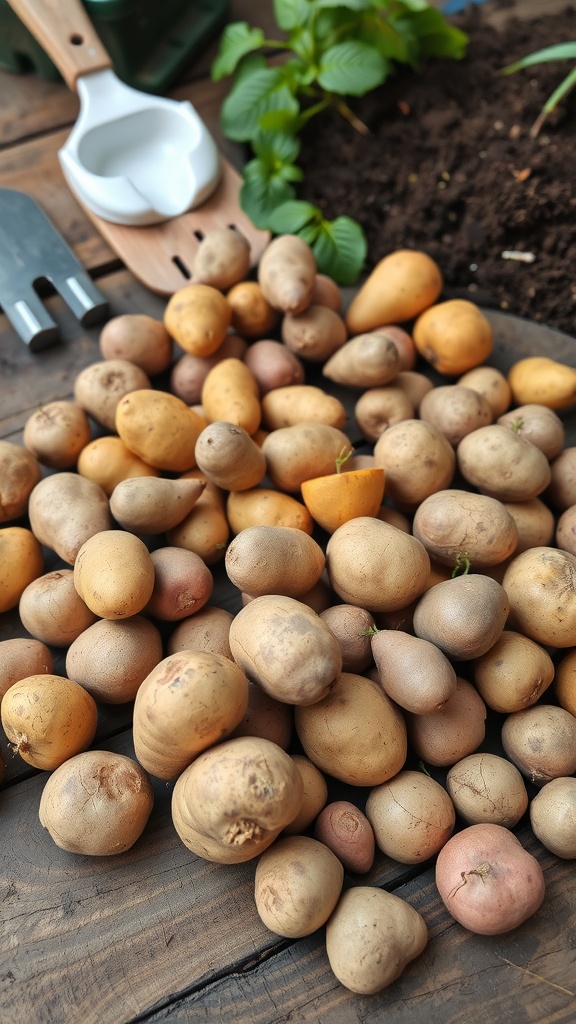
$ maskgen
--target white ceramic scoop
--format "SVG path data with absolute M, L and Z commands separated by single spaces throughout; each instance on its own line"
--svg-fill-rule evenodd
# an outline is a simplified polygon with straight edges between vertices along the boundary
M 219 180 L 220 168 L 218 150 L 208 130 L 190 103 L 158 97 L 136 90 L 122 82 L 113 71 L 110 57 L 95 33 L 80 0 L 8 0 L 9 4 L 54 62 L 70 89 L 77 92 L 80 102 L 80 112 L 73 130 L 59 153 L 62 170 L 71 189 L 86 206 L 100 217 L 113 223 L 127 225 L 150 225 L 173 218 L 201 204 L 214 190 Z

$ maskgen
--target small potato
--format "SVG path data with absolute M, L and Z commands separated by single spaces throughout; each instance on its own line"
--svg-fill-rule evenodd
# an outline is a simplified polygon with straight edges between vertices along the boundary
M 391 426 L 380 435 L 374 447 L 375 464 L 384 469 L 386 481 L 386 492 L 388 497 L 403 510 L 415 510 L 420 503 L 431 494 L 449 487 L 455 474 L 456 460 L 454 450 L 447 438 L 433 425 L 417 419 L 408 419 Z
M 280 319 L 280 314 L 270 303 L 264 294 L 261 285 L 256 281 L 247 280 L 236 284 L 228 292 L 226 297 L 232 310 L 232 329 L 246 339 L 261 338 L 265 337 L 275 329 Z
M 256 487 L 245 490 L 232 492 L 227 496 L 226 513 L 232 532 L 236 534 L 249 527 L 256 526 L 264 526 L 289 527 L 301 530 L 309 535 L 313 532 L 313 520 L 305 505 L 291 496 L 271 488 Z
M 373 829 L 368 819 L 359 808 L 349 801 L 339 800 L 326 805 L 317 817 L 314 827 L 314 837 L 331 849 L 342 863 L 346 871 L 356 874 L 364 874 L 372 867 L 375 851 L 375 841 Z
M 56 769 L 48 779 L 42 792 L 39 808 L 40 823 L 49 833 L 57 846 L 72 853 L 93 856 L 107 856 L 119 854 L 131 848 L 143 832 L 153 807 L 154 797 L 152 787 L 146 774 L 135 761 L 127 756 L 104 750 L 92 750 L 77 754 Z
M 28 512 L 32 531 L 39 542 L 52 549 L 66 564 L 73 565 L 79 550 L 86 540 L 95 533 L 112 528 L 112 519 L 106 494 L 99 485 L 75 473 L 64 471 L 46 476 L 35 487 L 30 496 Z
M 504 506 L 516 523 L 518 538 L 515 555 L 531 547 L 550 546 L 554 538 L 556 523 L 552 510 L 539 498 L 534 498 L 526 501 L 510 502 L 503 502 Z
M 223 421 L 242 427 L 249 435 L 253 435 L 260 426 L 262 412 L 257 382 L 246 364 L 240 359 L 231 357 L 218 362 L 208 373 L 203 384 L 201 400 L 208 422 Z
M 576 446 L 568 446 L 550 463 L 551 475 L 550 484 L 546 491 L 545 497 L 555 509 L 563 511 L 576 503 Z
M 106 530 L 93 535 L 81 546 L 74 564 L 74 584 L 78 593 L 92 611 L 101 618 L 118 619 L 127 618 L 142 611 L 152 595 L 154 584 L 154 566 L 148 549 L 142 541 L 134 535 L 121 530 Z
M 487 400 L 473 389 L 457 384 L 436 387 L 430 390 L 423 397 L 419 407 L 419 414 L 421 419 L 432 424 L 443 433 L 455 448 L 465 435 L 482 426 L 489 425 L 493 419 L 492 410 Z
M 398 862 L 406 864 L 416 864 L 435 856 L 452 835 L 456 821 L 456 811 L 451 798 L 442 785 L 430 776 L 416 770 L 402 770 L 395 776 L 382 784 L 371 789 L 366 802 L 366 814 L 373 828 L 376 843 L 380 850 Z
M 485 362 L 492 353 L 494 341 L 492 326 L 476 304 L 465 299 L 449 299 L 431 306 L 419 315 L 413 327 L 413 338 L 417 350 L 424 359 L 432 365 L 437 372 L 449 377 L 457 377 Z
M 0 440 L 0 523 L 8 522 L 26 515 L 29 497 L 33 489 L 42 477 L 42 470 L 39 461 L 36 456 L 24 448 L 11 442 Z
M 336 312 L 340 313 L 342 309 L 343 299 L 341 288 L 331 277 L 321 273 L 317 273 L 312 296 L 312 302 L 318 304 L 322 304 L 327 306 Z
M 415 714 L 426 714 L 441 710 L 455 693 L 457 686 L 456 671 L 444 653 L 431 642 L 405 632 L 401 629 L 375 629 L 370 639 L 373 658 L 378 671 L 378 681 L 386 694 L 401 707 Z
M 237 613 L 231 624 L 229 638 L 232 655 L 249 679 L 260 684 L 265 691 L 275 698 L 290 704 L 310 704 L 327 695 L 341 671 L 342 657 L 337 639 L 319 615 L 301 601 L 284 595 L 265 595 L 253 599 Z
M 422 953 L 428 942 L 428 930 L 424 919 L 409 903 L 397 896 L 382 889 L 368 886 L 356 886 L 344 892 L 326 927 L 326 950 L 331 969 L 340 983 L 349 991 L 363 995 L 373 995 L 385 989 L 401 976 L 408 964 Z
M 133 700 L 142 681 L 162 659 L 163 655 L 161 635 L 157 627 L 144 616 L 136 615 L 124 620 L 100 619 L 89 626 L 70 644 L 66 656 L 66 675 L 82 685 L 95 700 L 107 704 L 122 704 Z
M 551 481 L 551 472 L 548 460 L 542 451 L 519 434 L 500 424 L 492 424 L 479 428 L 466 435 L 456 448 L 458 468 L 465 480 L 484 493 L 503 501 L 519 501 L 530 500 L 543 492 Z
M 232 659 L 229 642 L 229 631 L 233 616 L 232 612 L 214 605 L 206 604 L 193 616 L 187 618 L 178 623 L 167 638 L 167 653 L 171 654 L 184 650 L 200 650 L 218 654 Z
M 570 651 L 561 658 L 556 667 L 556 672 L 554 684 L 554 691 L 556 699 L 559 705 L 576 717 L 576 651 Z
M 502 583 L 510 604 L 510 617 L 509 626 L 545 646 L 564 648 L 576 646 L 576 590 L 574 584 L 576 577 L 576 556 L 568 552 L 545 546 L 525 550 L 514 557 L 507 566 Z
M 483 752 L 464 757 L 450 768 L 446 777 L 446 786 L 458 813 L 467 824 L 490 823 L 512 828 L 518 823 L 528 808 L 529 799 L 522 775 L 510 761 L 495 754 Z
M 177 779 L 172 796 L 172 817 L 175 828 L 185 846 L 198 856 L 216 863 L 241 863 L 253 859 L 269 847 L 298 812 L 303 796 L 302 777 L 291 757 L 275 743 L 260 737 L 240 736 L 220 743 L 201 754 Z
M 576 506 L 571 506 L 562 513 L 558 519 L 554 535 L 556 546 L 561 549 L 576 555 Z
M 576 859 L 576 778 L 554 778 L 540 790 L 530 803 L 530 821 L 533 832 L 543 845 L 556 856 L 565 859 Z
M 109 360 L 121 359 L 138 365 L 150 378 L 167 370 L 172 359 L 173 343 L 162 321 L 146 314 L 129 313 L 116 316 L 107 321 L 100 334 L 99 345 L 103 358 Z
M 200 434 L 196 442 L 195 456 L 198 467 L 203 474 L 221 489 L 231 491 L 243 491 L 257 486 L 263 479 L 266 473 L 266 459 L 261 449 L 244 428 L 234 423 L 219 420 L 210 423 Z
M 457 383 L 475 390 L 487 400 L 492 410 L 493 419 L 495 420 L 506 412 L 511 403 L 511 390 L 506 377 L 498 368 L 481 365 L 469 370 L 458 379 Z
M 323 376 L 337 383 L 343 384 L 349 387 L 362 389 L 384 386 L 394 379 L 400 370 L 401 364 L 398 349 L 392 340 L 384 334 L 375 331 L 370 333 L 358 335 L 341 344 L 326 361 L 322 370 Z
M 207 375 L 214 365 L 226 358 L 243 358 L 248 346 L 246 341 L 237 334 L 228 334 L 215 352 L 209 356 L 198 356 L 185 352 L 175 361 L 170 374 L 170 391 L 191 407 L 201 402 L 202 388 Z
M 333 358 L 335 353 L 342 348 L 348 337 L 346 326 L 342 316 L 326 306 L 310 304 L 305 310 L 296 314 L 286 313 L 282 319 L 281 330 L 282 340 L 286 347 L 301 359 L 309 362 L 320 363 Z
M 20 619 L 26 630 L 39 641 L 54 647 L 67 647 L 84 631 L 96 621 L 96 615 L 88 607 L 78 594 L 75 587 L 73 570 L 68 567 L 41 575 L 27 585 L 20 598 L 19 607 Z
M 195 614 L 208 602 L 212 594 L 214 582 L 212 573 L 201 557 L 194 552 L 176 546 L 163 546 L 152 551 L 150 555 L 154 570 L 154 584 L 151 596 L 144 608 L 145 613 L 159 620 L 173 622 Z
M 379 261 L 350 303 L 346 316 L 346 321 L 350 334 L 360 334 L 385 324 L 401 324 L 412 319 L 436 302 L 442 290 L 443 284 L 441 272 L 436 262 L 425 253 L 417 250 L 400 249 L 389 254 Z
M 184 286 L 171 295 L 165 308 L 163 322 L 168 333 L 180 346 L 184 351 L 199 356 L 208 356 L 215 352 L 224 341 L 232 320 L 232 310 L 226 298 L 218 289 L 207 284 L 191 283 Z
M 374 619 L 371 613 L 365 609 L 352 605 L 343 603 L 336 605 L 332 605 L 321 613 L 321 618 L 325 621 L 339 641 L 342 652 L 343 666 L 344 671 L 356 673 L 363 673 L 373 662 L 371 643 L 371 633 L 374 629 Z
M 81 685 L 74 681 L 58 675 L 43 673 L 23 678 L 11 686 L 2 699 L 1 710 L 2 726 L 11 745 L 24 761 L 41 770 L 51 771 L 72 756 L 86 749 L 93 740 L 96 730 L 98 713 L 95 701 Z
M 413 614 L 413 628 L 416 635 L 436 644 L 451 660 L 464 661 L 480 657 L 488 651 L 500 637 L 510 611 L 510 599 L 504 587 L 495 580 L 483 574 L 464 574 L 436 583 L 419 598 Z
M 151 466 L 129 449 L 119 437 L 106 435 L 95 439 L 86 445 L 79 456 L 77 470 L 80 475 L 100 486 L 109 498 L 118 484 L 126 479 L 157 477 L 160 471 Z
M 497 422 L 512 429 L 521 436 L 530 441 L 543 452 L 549 460 L 554 459 L 563 450 L 566 434 L 565 427 L 561 419 L 553 410 L 541 405 L 532 404 L 513 408 L 498 418 Z
M 32 531 L 26 527 L 8 526 L 0 530 L 0 614 L 17 606 L 26 587 L 42 574 L 44 563 L 44 556 L 41 544 Z
M 47 403 L 31 415 L 26 422 L 23 437 L 25 447 L 44 465 L 50 468 L 62 470 L 74 467 L 82 450 L 91 441 L 91 430 L 88 416 L 80 406 L 70 401 L 61 400 Z
M 33 638 L 13 638 L 6 640 L 0 641 L 0 701 L 6 692 L 14 683 L 27 676 L 45 673 L 54 674 L 54 658 L 48 646 Z
M 356 402 L 354 412 L 356 420 L 363 436 L 366 440 L 374 442 L 390 427 L 405 420 L 413 419 L 415 415 L 415 409 L 412 399 L 404 387 L 400 385 L 397 380 L 384 386 L 380 387 L 369 388 L 363 392 Z
M 410 400 L 413 406 L 415 411 L 418 411 L 424 395 L 431 391 L 434 387 L 433 381 L 423 373 L 415 370 L 401 370 L 396 377 L 394 383 L 402 388 Z
M 317 541 L 303 531 L 289 527 L 253 526 L 241 531 L 230 543 L 225 555 L 225 567 L 229 578 L 236 587 L 254 597 L 269 594 L 281 594 L 295 598 L 307 592 L 319 579 L 325 567 L 326 561 L 324 553 Z
M 277 700 L 265 691 L 257 684 L 249 681 L 248 705 L 245 714 L 239 723 L 231 733 L 230 737 L 243 736 L 260 737 L 273 742 L 285 750 L 289 748 L 293 733 L 293 723 L 294 717 L 292 705 Z M 304 772 L 300 772 L 304 783 Z
M 513 554 L 516 548 L 518 535 L 515 521 L 502 503 L 496 499 L 457 488 L 438 491 L 427 497 L 419 504 L 414 516 L 412 528 L 413 535 L 418 538 L 435 561 L 453 567 L 459 555 L 465 553 L 474 569 L 479 571 L 489 566 L 499 564 Z
M 502 725 L 501 738 L 505 753 L 525 777 L 538 787 L 545 786 L 551 779 L 574 775 L 576 771 L 576 718 L 563 708 L 545 704 L 540 704 L 509 714 Z
M 555 673 L 554 662 L 546 649 L 523 634 L 506 628 L 491 649 L 472 663 L 473 681 L 486 704 L 495 711 L 506 714 L 534 705 L 553 682 Z
M 304 384 L 296 384 L 286 387 L 275 388 L 262 397 L 262 418 L 265 426 L 271 431 L 303 422 L 320 422 L 342 430 L 346 423 L 347 416 L 345 408 L 341 401 L 317 386 Z
M 328 786 L 324 775 L 308 758 L 300 754 L 291 754 L 293 759 L 302 777 L 303 783 L 303 798 L 300 810 L 293 821 L 283 830 L 283 836 L 300 834 L 309 828 L 325 806 L 328 794 Z
M 194 282 L 209 285 L 223 292 L 246 277 L 249 272 L 251 264 L 250 244 L 244 235 L 237 229 L 225 227 L 221 228 L 213 227 L 201 239 L 196 251 L 192 265 L 192 277 Z
M 181 522 L 167 532 L 166 537 L 168 544 L 194 551 L 209 565 L 213 565 L 224 557 L 230 533 L 230 529 L 225 512 L 225 498 L 222 490 L 197 471 L 193 470 L 186 474 L 184 478 L 204 480 L 204 490 L 195 503 L 193 508 Z
M 316 281 L 317 269 L 313 253 L 309 245 L 297 235 L 277 235 L 269 244 L 260 258 L 258 269 L 258 281 L 265 297 L 272 307 L 284 313 L 295 314 L 300 313 L 310 305 Z
M 303 384 L 305 380 L 305 369 L 298 355 L 280 341 L 262 339 L 255 342 L 248 347 L 243 357 L 245 363 L 248 367 L 256 380 L 261 396 L 278 387 L 285 387 L 295 384 Z
M 136 477 L 120 480 L 110 495 L 110 510 L 117 523 L 125 529 L 138 535 L 156 535 L 173 529 L 188 515 L 203 492 L 206 485 L 203 480 L 182 478 L 176 479 L 156 477 Z
M 94 420 L 111 431 L 116 431 L 115 419 L 117 407 L 121 399 L 132 392 L 152 388 L 148 375 L 136 364 L 124 359 L 106 360 L 89 365 L 76 376 L 74 384 L 74 398 L 78 405 Z
M 180 473 L 196 467 L 194 447 L 204 425 L 199 416 L 177 397 L 168 393 L 154 390 L 135 390 L 120 401 L 116 410 L 115 428 L 122 441 L 129 449 L 146 463 L 156 469 Z
M 261 920 L 269 930 L 278 935 L 290 938 L 299 938 L 310 934 L 324 925 L 335 908 L 341 893 L 344 874 L 342 864 L 330 849 L 316 839 L 306 836 L 295 835 L 288 837 L 281 837 L 259 858 L 255 873 L 255 905 Z
M 350 442 L 343 430 L 326 423 L 304 421 L 275 429 L 263 440 L 262 449 L 266 459 L 268 474 L 273 484 L 282 492 L 299 492 L 303 481 L 335 472 L 337 459 L 342 452 L 350 450 Z
M 544 356 L 530 356 L 515 362 L 508 373 L 508 381 L 511 389 L 513 401 L 516 405 L 539 404 L 554 410 L 566 409 L 573 405 L 576 400 L 576 368 Z
M 403 328 L 395 324 L 386 324 L 376 328 L 377 332 L 383 335 L 394 343 L 398 351 L 400 362 L 400 368 L 401 372 L 413 371 L 417 360 L 417 352 L 411 335 Z
M 466 680 L 458 677 L 455 694 L 446 702 L 440 710 L 426 714 L 415 714 L 407 713 L 406 717 L 409 740 L 414 751 L 426 764 L 442 767 L 448 767 L 477 750 L 485 739 L 487 713 L 485 704 L 473 685 Z

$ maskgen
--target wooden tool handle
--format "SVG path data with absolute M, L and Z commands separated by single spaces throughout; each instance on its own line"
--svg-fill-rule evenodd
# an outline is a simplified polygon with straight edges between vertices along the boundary
M 80 0 L 8 0 L 9 5 L 54 62 L 70 89 L 75 91 L 77 78 L 89 72 L 111 68 L 112 61 L 97 35 Z

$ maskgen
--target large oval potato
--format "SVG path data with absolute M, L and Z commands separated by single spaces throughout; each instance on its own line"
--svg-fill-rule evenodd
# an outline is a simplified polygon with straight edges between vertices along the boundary
M 22 594 L 28 585 L 42 574 L 44 562 L 44 554 L 40 543 L 31 530 L 25 527 L 10 526 L 0 529 L 0 612 L 8 611 L 18 605 Z
M 29 516 L 32 531 L 40 542 L 53 550 L 67 565 L 73 565 L 79 550 L 88 538 L 94 534 L 111 528 L 112 522 L 108 499 L 105 492 L 98 484 L 75 473 L 65 471 L 45 476 L 31 492 L 29 503 Z
M 151 597 L 154 585 L 154 566 L 149 552 L 145 544 L 133 534 L 120 530 L 106 530 L 92 536 L 80 548 L 74 566 L 74 584 L 80 596 L 91 610 L 101 618 L 124 619 L 141 612 Z
M 272 482 L 280 491 L 293 492 L 299 491 L 303 481 L 336 472 L 336 461 L 342 453 L 351 450 L 350 442 L 346 434 L 341 429 L 331 425 L 318 422 L 302 421 L 302 422 L 275 429 L 263 440 L 262 449 L 267 465 L 267 472 Z
M 180 399 L 173 395 L 155 390 L 135 390 L 120 401 L 116 410 L 115 429 L 128 448 L 148 464 L 160 470 L 179 472 L 184 472 L 195 467 L 195 445 L 204 425 L 202 419 Z
M 96 615 L 88 607 L 76 591 L 73 570 L 69 568 L 62 568 L 39 576 L 28 584 L 20 598 L 18 610 L 22 624 L 32 636 L 46 644 L 56 647 L 66 648 L 84 631 L 96 621 Z
M 274 389 L 262 397 L 262 419 L 268 429 L 274 431 L 280 428 L 304 422 L 315 422 L 324 423 L 339 429 L 343 429 L 347 418 L 345 408 L 341 401 L 319 387 L 308 384 L 297 384 Z
M 445 436 L 434 426 L 421 420 L 412 418 L 394 424 L 381 433 L 374 447 L 375 464 L 384 469 L 386 480 L 386 491 L 389 498 L 400 507 L 413 511 L 428 495 L 451 486 L 456 466 L 456 458 L 453 447 Z
M 454 488 L 436 492 L 424 500 L 418 507 L 414 516 L 412 529 L 414 536 L 418 538 L 435 561 L 454 567 L 457 557 L 465 553 L 474 569 L 480 569 L 500 563 L 513 554 L 516 548 L 518 533 L 515 521 L 502 502 L 487 496 Z
M 568 552 L 545 546 L 525 550 L 513 558 L 506 569 L 502 583 L 510 603 L 510 626 L 543 645 L 561 648 L 576 646 L 576 556 Z
M 42 470 L 39 461 L 36 456 L 21 446 L 5 440 L 0 440 L 0 523 L 5 523 L 25 515 L 27 511 L 29 497 L 33 489 L 42 477 Z
M 254 597 L 269 594 L 282 594 L 294 598 L 302 596 L 317 583 L 325 568 L 326 558 L 320 545 L 307 533 L 290 527 L 261 525 L 249 527 L 240 532 L 229 545 L 225 555 L 225 565 L 228 576 L 238 589 Z
M 501 424 L 494 423 L 474 430 L 460 441 L 456 450 L 458 467 L 465 480 L 484 493 L 504 501 L 522 501 L 531 499 L 542 493 L 551 481 L 551 470 L 548 460 L 542 451 L 520 434 Z

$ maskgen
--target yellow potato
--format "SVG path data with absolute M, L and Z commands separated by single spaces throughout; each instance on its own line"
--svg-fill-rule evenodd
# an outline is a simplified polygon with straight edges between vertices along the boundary
M 389 254 L 378 263 L 351 302 L 346 317 L 349 333 L 353 335 L 370 331 L 385 324 L 398 324 L 412 319 L 435 302 L 441 293 L 443 283 L 440 269 L 433 259 L 422 251 L 403 249 Z
M 425 310 L 417 319 L 413 329 L 413 338 L 417 351 L 440 373 L 447 376 L 459 376 L 486 361 L 493 350 L 493 331 L 489 321 L 474 303 L 463 299 L 452 299 L 434 305 Z
M 552 409 L 565 409 L 576 403 L 576 369 L 551 358 L 542 356 L 534 356 L 519 360 L 511 368 L 508 374 L 508 382 L 510 386 L 514 403 L 520 405 L 536 403 Z
M 170 297 L 164 313 L 164 324 L 169 334 L 181 347 L 184 351 L 199 356 L 207 356 L 215 352 L 225 339 L 232 317 L 232 309 L 227 300 L 218 289 L 207 284 L 191 283 L 178 290 Z
M 195 467 L 195 445 L 204 425 L 200 417 L 180 399 L 168 393 L 154 390 L 137 390 L 124 397 L 119 404 L 116 413 L 116 430 L 126 447 L 146 463 L 157 469 L 176 472 L 184 472 Z
M 313 520 L 305 505 L 291 496 L 271 488 L 255 487 L 242 491 L 231 492 L 227 497 L 226 511 L 231 530 L 236 534 L 249 527 L 261 525 L 298 528 L 310 536 L 313 531 Z
M 223 558 L 230 533 L 230 529 L 225 512 L 225 500 L 224 493 L 220 488 L 198 471 L 192 471 L 183 478 L 199 479 L 205 481 L 205 487 L 192 509 L 184 519 L 167 533 L 167 544 L 188 549 L 198 554 L 207 565 L 211 565 Z
M 154 565 L 144 542 L 132 534 L 122 530 L 106 530 L 92 536 L 80 548 L 74 566 L 74 584 L 78 593 L 92 611 L 101 618 L 116 619 L 125 619 L 142 611 L 152 595 L 154 584 Z
M 262 418 L 268 429 L 272 431 L 302 422 L 319 422 L 341 429 L 346 425 L 346 411 L 341 401 L 317 386 L 303 384 L 277 388 L 262 396 Z
M 137 477 L 159 477 L 159 470 L 149 465 L 142 459 L 128 448 L 118 436 L 107 435 L 95 439 L 85 446 L 78 457 L 77 470 L 80 475 L 98 484 L 109 497 L 120 482 L 127 479 Z
M 230 357 L 219 362 L 208 372 L 202 388 L 201 401 L 207 418 L 210 422 L 225 421 L 242 427 L 249 435 L 253 435 L 260 427 L 261 417 L 261 410 L 259 389 L 253 374 L 240 358 Z
M 0 440 L 0 523 L 8 522 L 26 514 L 30 494 L 42 476 L 41 466 L 36 456 L 22 447 L 11 442 Z
M 43 551 L 41 545 L 30 529 L 11 525 L 0 530 L 0 612 L 4 612 L 16 607 L 25 588 L 43 572 Z

